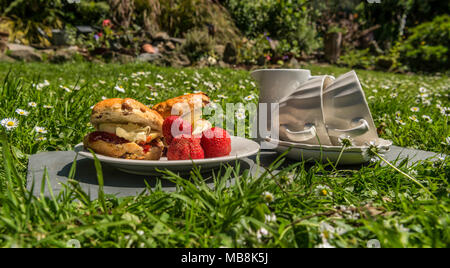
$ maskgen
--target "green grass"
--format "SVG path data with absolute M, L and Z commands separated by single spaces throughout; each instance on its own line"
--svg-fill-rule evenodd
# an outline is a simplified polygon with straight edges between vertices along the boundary
M 258 96 L 258 89 L 252 82 L 248 72 L 225 69 L 183 69 L 165 68 L 142 64 L 121 65 L 80 63 L 60 65 L 40 64 L 12 64 L 0 63 L 0 119 L 14 117 L 19 121 L 18 127 L 8 131 L 0 127 L 1 142 L 0 183 L 0 246 L 5 247 L 66 247 L 69 240 L 78 239 L 83 247 L 314 247 L 331 245 L 337 247 L 366 247 L 369 240 L 378 239 L 383 247 L 450 247 L 449 187 L 450 167 L 448 158 L 437 162 L 424 161 L 408 167 L 405 162 L 397 164 L 401 170 L 419 180 L 436 198 L 400 173 L 377 162 L 358 170 L 335 170 L 330 165 L 318 164 L 307 166 L 303 163 L 286 163 L 283 156 L 269 168 L 254 176 L 239 167 L 223 167 L 215 176 L 215 189 L 206 186 L 200 173 L 194 169 L 189 181 L 167 171 L 162 178 L 179 183 L 179 189 L 173 193 L 149 189 L 137 197 L 119 198 L 100 194 L 99 200 L 89 201 L 74 182 L 66 186 L 64 193 L 52 198 L 34 197 L 24 187 L 28 155 L 44 151 L 70 150 L 92 129 L 89 123 L 90 107 L 105 97 L 132 97 L 146 104 L 153 104 L 171 97 L 198 90 L 204 91 L 217 103 L 242 102 L 247 95 Z M 381 137 L 392 140 L 396 145 L 449 154 L 448 108 L 450 103 L 448 95 L 450 78 L 443 76 L 401 75 L 366 71 L 358 71 L 376 125 Z M 332 74 L 337 76 L 349 70 L 328 66 L 305 66 L 315 74 Z M 47 79 L 50 85 L 38 91 L 32 84 L 44 83 Z M 15 112 L 19 108 L 29 111 L 29 116 L 21 116 Z M 34 131 L 35 126 L 44 127 L 47 133 L 39 134 Z M 237 177 L 236 184 L 226 188 L 231 177 Z M 117 85 L 122 85 L 127 92 L 121 93 L 113 88 Z M 28 102 L 37 102 L 37 107 L 29 107 Z M 420 88 L 426 89 L 423 96 L 419 98 Z M 411 107 L 418 107 L 420 111 L 412 112 Z M 141 75 L 131 75 L 138 72 L 149 72 Z M 274 174 L 273 169 L 282 169 Z M 249 101 L 257 103 L 257 98 Z

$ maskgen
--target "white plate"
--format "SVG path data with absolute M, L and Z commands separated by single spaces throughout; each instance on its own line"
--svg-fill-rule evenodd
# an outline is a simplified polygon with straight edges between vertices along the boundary
M 299 161 L 308 161 L 310 162 L 317 161 L 325 163 L 329 161 L 335 163 L 336 163 L 343 147 L 339 146 L 314 145 L 282 141 L 269 138 L 265 140 L 278 146 L 274 150 L 280 153 L 283 153 L 291 148 L 291 149 L 286 156 L 291 159 Z M 368 148 L 368 146 L 353 146 L 344 149 L 338 164 L 347 165 L 367 163 L 370 159 L 365 154 L 365 152 Z M 376 144 L 382 151 L 389 151 L 392 141 L 379 138 L 376 140 Z
M 231 136 L 231 147 L 232 149 L 229 156 L 191 160 L 174 160 L 170 161 L 165 157 L 163 157 L 159 160 L 132 160 L 110 157 L 98 154 L 96 155 L 100 162 L 108 164 L 118 169 L 127 173 L 142 175 L 156 174 L 160 173 L 155 169 L 163 170 L 167 169 L 175 172 L 186 173 L 190 172 L 194 165 L 201 167 L 202 172 L 210 170 L 218 167 L 223 163 L 230 162 L 256 154 L 260 148 L 259 144 L 251 140 L 239 137 Z M 89 151 L 85 149 L 82 143 L 75 146 L 75 150 L 78 154 L 93 160 L 93 156 Z

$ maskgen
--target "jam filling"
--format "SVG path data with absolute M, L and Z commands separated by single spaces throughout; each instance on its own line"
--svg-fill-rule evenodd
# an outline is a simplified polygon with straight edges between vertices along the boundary
M 98 141 L 99 140 L 114 144 L 121 144 L 127 143 L 131 142 L 127 140 L 116 135 L 115 134 L 101 131 L 95 131 L 90 134 L 89 137 L 90 142 Z M 152 146 L 157 146 L 159 145 L 157 140 L 155 139 L 149 142 L 145 143 L 138 143 L 140 144 L 137 144 L 143 148 L 143 152 L 145 153 L 149 152 Z
M 100 140 L 103 141 L 114 144 L 118 144 L 129 143 L 129 141 L 114 134 L 106 132 L 100 131 L 95 131 L 90 134 L 89 139 L 92 142 Z
M 153 140 L 151 140 L 151 141 L 144 144 L 145 143 L 141 143 L 139 144 L 143 149 L 144 153 L 147 153 L 152 147 L 153 146 L 159 147 L 157 146 L 159 145 L 157 140 L 155 139 Z

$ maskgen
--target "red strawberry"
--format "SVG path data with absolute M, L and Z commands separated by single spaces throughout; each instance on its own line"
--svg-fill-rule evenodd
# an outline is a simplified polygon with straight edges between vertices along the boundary
M 174 137 L 185 134 L 190 136 L 192 129 L 191 124 L 180 117 L 178 116 L 169 116 L 164 120 L 163 125 L 163 134 L 167 145 L 170 145 Z
M 194 137 L 189 135 L 180 135 L 174 138 L 173 138 L 172 142 L 168 148 L 167 155 L 168 160 L 179 160 L 200 159 L 204 159 L 204 152 L 200 144 L 200 139 Z
M 214 127 L 205 131 L 204 130 L 201 140 L 201 145 L 205 153 L 206 158 L 226 156 L 231 152 L 231 139 L 229 133 L 225 130 L 218 127 Z

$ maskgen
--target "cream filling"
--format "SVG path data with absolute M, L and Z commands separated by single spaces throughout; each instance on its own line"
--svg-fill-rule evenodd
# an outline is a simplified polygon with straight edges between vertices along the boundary
M 126 124 L 104 123 L 98 126 L 98 130 L 106 132 L 113 133 L 120 137 L 132 142 L 138 143 L 141 142 L 146 142 L 148 136 L 151 136 L 151 140 L 159 136 L 159 133 L 155 132 L 151 132 L 150 126 L 143 127 L 139 125 L 131 123 Z
M 194 124 L 192 134 L 194 135 L 198 135 L 202 133 L 204 131 L 211 128 L 212 126 L 212 125 L 208 120 L 202 119 L 198 119 L 200 120 L 196 120 Z

